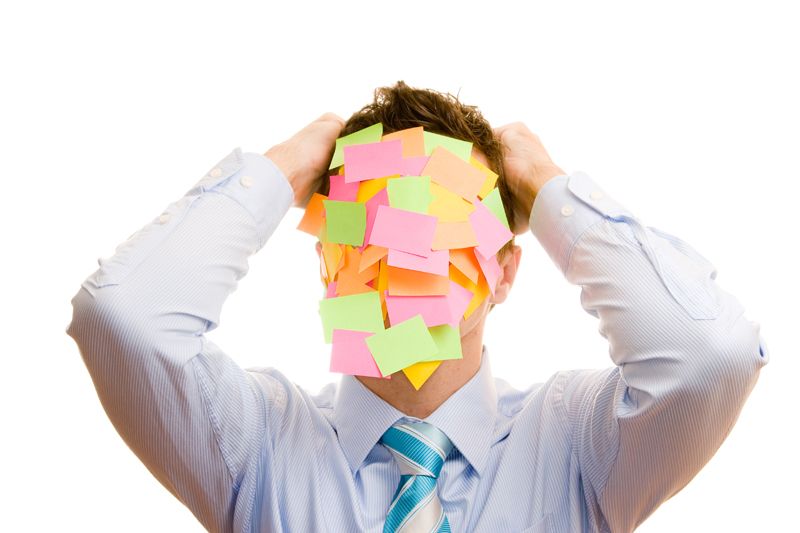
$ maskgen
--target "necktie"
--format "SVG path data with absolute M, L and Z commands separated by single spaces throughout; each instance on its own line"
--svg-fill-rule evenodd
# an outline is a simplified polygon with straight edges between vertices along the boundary
M 424 422 L 396 423 L 384 433 L 380 441 L 391 452 L 400 468 L 401 474 L 400 482 L 388 511 L 383 531 L 387 533 L 429 533 L 450 532 L 450 525 L 441 505 L 436 488 L 436 481 L 446 458 L 454 446 L 447 436 L 440 430 L 431 424 Z

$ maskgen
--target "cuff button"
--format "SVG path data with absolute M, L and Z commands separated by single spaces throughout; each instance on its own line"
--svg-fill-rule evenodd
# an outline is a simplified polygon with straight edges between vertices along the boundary
M 216 167 L 210 171 L 209 174 L 212 178 L 219 178 L 222 174 L 222 170 L 220 167 Z
M 252 177 L 248 175 L 244 175 L 240 180 L 240 184 L 244 187 L 249 188 L 253 185 L 253 181 L 254 181 Z
M 564 216 L 569 216 L 573 214 L 574 212 L 574 208 L 570 205 L 564 205 L 561 209 L 561 214 Z
M 602 192 L 598 191 L 594 191 L 590 194 L 590 198 L 594 200 L 598 200 L 603 198 L 604 196 L 604 194 Z

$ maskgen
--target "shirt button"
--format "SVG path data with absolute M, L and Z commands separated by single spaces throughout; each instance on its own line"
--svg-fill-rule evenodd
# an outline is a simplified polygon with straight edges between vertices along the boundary
M 219 178 L 222 174 L 222 170 L 220 167 L 216 167 L 210 171 L 209 174 L 212 178 Z
M 241 185 L 246 188 L 250 188 L 252 186 L 253 182 L 253 178 L 248 175 L 244 175 L 240 180 Z
M 590 195 L 591 199 L 597 200 L 603 198 L 604 196 L 604 194 L 602 192 L 598 191 L 593 191 Z
M 574 212 L 574 208 L 570 205 L 566 205 L 561 208 L 561 212 L 563 216 L 569 216 L 573 214 Z
M 158 219 L 158 221 L 160 224 L 164 224 L 169 221 L 171 217 L 169 214 L 165 213 L 161 215 L 160 215 Z

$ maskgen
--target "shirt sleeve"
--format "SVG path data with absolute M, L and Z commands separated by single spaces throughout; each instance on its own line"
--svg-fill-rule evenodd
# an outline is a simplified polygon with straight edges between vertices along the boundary
M 609 341 L 609 354 L 615 366 L 606 370 L 568 372 L 561 397 L 573 427 L 573 451 L 578 458 L 590 519 L 600 531 L 631 531 L 667 499 L 684 487 L 713 455 L 731 429 L 768 356 L 759 325 L 746 319 L 741 303 L 715 283 L 716 269 L 708 260 L 681 239 L 652 227 L 647 227 L 627 209 L 604 192 L 588 175 L 580 172 L 551 179 L 542 188 L 534 202 L 530 222 L 531 230 L 568 281 L 581 287 L 580 305 L 599 321 L 599 333 Z
M 217 531 L 231 531 L 237 492 L 247 462 L 276 425 L 286 394 L 278 380 L 266 375 L 244 371 L 204 334 L 218 326 L 222 304 L 248 270 L 248 256 L 261 249 L 291 205 L 294 193 L 280 170 L 265 156 L 236 149 L 216 165 L 185 194 L 117 247 L 113 257 L 99 260 L 99 269 L 85 279 L 72 301 L 73 315 L 66 332 L 76 341 L 103 406 L 116 429 L 156 478 L 189 508 L 207 529 Z

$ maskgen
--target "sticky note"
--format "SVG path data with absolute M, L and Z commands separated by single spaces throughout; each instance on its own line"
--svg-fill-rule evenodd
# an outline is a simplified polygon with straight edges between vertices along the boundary
M 315 236 L 319 236 L 320 230 L 324 222 L 324 206 L 323 202 L 327 197 L 318 193 L 314 193 L 305 208 L 303 216 L 297 227 L 300 230 Z
M 401 296 L 438 295 L 443 295 L 449 292 L 449 277 L 429 273 L 387 266 L 388 288 L 389 294 Z
M 387 255 L 389 249 L 374 245 L 367 245 L 361 254 L 359 267 L 359 271 L 363 271 L 374 264 L 378 263 L 381 259 Z
M 431 180 L 441 185 L 452 192 L 461 196 L 469 201 L 473 201 L 482 187 L 486 177 L 481 171 L 455 155 L 444 148 L 438 147 L 433 152 L 427 164 L 423 170 L 421 175 L 430 176 Z
M 443 250 L 431 251 L 428 257 L 421 256 L 394 249 L 388 249 L 388 263 L 390 266 L 447 276 L 449 267 L 449 250 Z
M 426 131 L 424 132 L 425 152 L 426 155 L 431 155 L 437 147 L 441 147 L 445 148 L 450 152 L 465 162 L 470 160 L 472 149 L 472 144 L 473 143 Z
M 434 238 L 430 248 L 435 250 L 472 247 L 478 245 L 478 240 L 472 224 L 469 220 L 462 222 L 439 222 L 435 229 Z
M 473 295 L 464 314 L 464 318 L 467 319 L 480 305 L 489 294 L 489 290 L 485 281 L 480 283 L 475 284 L 454 267 L 451 266 L 450 273 L 450 279 L 473 293 Z
M 428 214 L 435 216 L 442 222 L 452 222 L 467 221 L 470 213 L 475 209 L 474 205 L 463 198 L 438 184 L 433 181 L 430 185 L 431 200 L 428 206 Z
M 397 324 L 419 314 L 428 327 L 446 324 L 457 327 L 473 296 L 472 292 L 453 281 L 449 281 L 450 287 L 447 295 L 399 296 L 389 294 L 385 295 L 385 300 L 389 318 L 391 324 Z
M 491 191 L 494 188 L 498 178 L 498 174 L 497 174 L 484 165 L 474 157 L 471 157 L 469 161 L 470 164 L 481 171 L 484 175 L 485 179 L 480 191 L 478 193 L 478 197 L 482 199 L 486 197 Z
M 442 360 L 463 359 L 460 331 L 459 327 L 454 327 L 450 325 L 442 325 L 429 328 L 429 332 L 437 346 L 437 353 L 430 360 Z
M 477 202 L 475 211 L 469 215 L 469 219 L 475 232 L 478 242 L 476 251 L 485 258 L 489 258 L 493 255 L 507 242 L 514 237 L 512 232 L 490 211 L 486 205 L 481 202 Z
M 375 290 L 367 284 L 378 276 L 378 264 L 374 264 L 364 270 L 360 270 L 361 256 L 357 248 L 347 246 L 345 252 L 344 265 L 339 271 L 337 278 L 336 295 L 342 296 L 367 292 Z
M 406 321 L 392 326 L 365 339 L 368 347 L 382 375 L 389 375 L 415 363 L 430 357 L 438 352 L 438 348 L 432 337 L 420 316 L 416 316 Z
M 339 244 L 323 241 L 321 244 L 322 248 L 323 264 L 325 267 L 325 275 L 326 281 L 333 281 L 341 265 L 341 260 L 343 257 L 343 252 L 342 248 Z
M 429 161 L 429 156 L 421 156 L 419 157 L 404 157 L 401 162 L 401 174 L 407 176 L 416 176 L 421 175 L 423 170 Z
M 330 371 L 351 375 L 374 377 L 382 377 L 377 365 L 365 342 L 365 338 L 373 334 L 368 332 L 338 329 L 334 329 L 332 335 L 332 343 L 330 367 Z
M 343 175 L 330 176 L 330 184 L 328 198 L 330 200 L 349 201 L 354 202 L 356 201 L 359 188 L 359 182 L 355 182 L 349 183 L 345 182 Z
M 469 248 L 463 248 L 459 249 L 450 250 L 449 258 L 450 262 L 462 273 L 474 283 L 478 283 L 479 277 L 481 272 L 481 268 L 473 249 Z
M 498 262 L 496 254 L 492 256 L 488 259 L 484 259 L 474 248 L 473 250 L 476 258 L 483 273 L 489 288 L 491 294 L 494 295 L 496 285 L 498 280 L 502 274 L 502 270 Z
M 332 339 L 332 329 L 345 329 L 371 332 L 375 333 L 384 329 L 384 325 L 378 292 L 373 291 L 366 293 L 322 299 L 319 304 L 319 312 L 322 319 L 325 343 L 330 343 Z
M 336 283 L 337 282 L 333 281 L 327 284 L 327 285 L 325 297 L 327 298 L 331 298 L 336 296 L 335 289 L 336 291 Z
M 506 228 L 510 228 L 506 214 L 498 188 L 495 188 L 483 198 L 482 203 L 504 224 Z
M 428 206 L 431 200 L 430 185 L 431 185 L 430 178 L 426 176 L 407 176 L 394 179 L 387 182 L 387 192 L 389 199 L 389 205 L 395 208 L 427 214 L 428 210 Z
M 389 177 L 382 177 L 358 182 L 359 188 L 356 201 L 365 203 L 377 193 L 385 188 Z
M 375 193 L 365 204 L 366 212 L 366 226 L 364 242 L 364 248 L 369 243 L 374 225 L 374 222 L 377 215 L 378 207 L 382 205 L 388 206 L 389 202 L 387 190 L 384 188 Z
M 398 209 L 383 205 L 379 205 L 368 243 L 399 250 L 419 255 L 426 256 L 430 254 L 437 223 L 436 217 L 414 212 Z
M 417 391 L 419 390 L 441 364 L 441 361 L 426 361 L 424 362 L 419 362 L 403 369 L 403 372 Z
M 323 200 L 325 208 L 326 230 L 326 239 L 330 242 L 359 246 L 363 245 L 366 226 L 366 208 L 364 203 L 332 200 Z
M 382 137 L 381 141 L 401 140 L 402 144 L 402 154 L 404 158 L 408 158 L 426 155 L 425 148 L 423 126 L 406 129 L 386 134 Z
M 351 145 L 379 142 L 382 136 L 383 128 L 382 123 L 378 123 L 340 138 L 336 139 L 335 145 L 335 149 L 329 169 L 332 169 L 341 165 L 344 163 L 343 152 L 343 147 Z
M 402 150 L 401 141 L 396 141 L 379 142 L 368 144 L 352 145 L 344 147 L 345 177 L 346 182 L 354 182 L 398 174 L 402 173 Z

